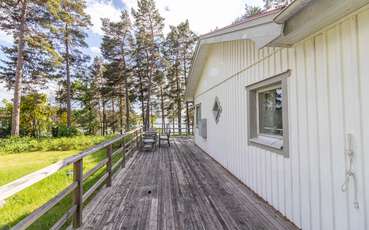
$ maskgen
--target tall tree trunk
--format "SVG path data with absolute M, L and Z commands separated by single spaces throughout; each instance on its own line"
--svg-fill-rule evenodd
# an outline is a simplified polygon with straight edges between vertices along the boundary
M 172 120 L 173 134 L 175 134 L 175 123 L 174 112 L 173 115 Z
M 120 134 L 123 134 L 123 100 L 122 96 L 119 96 L 119 116 L 120 130 Z
M 66 97 L 67 103 L 67 127 L 70 128 L 71 126 L 71 118 L 72 114 L 71 101 L 71 79 L 70 75 L 69 50 L 69 41 L 68 26 L 66 23 L 65 28 L 65 40 L 64 38 L 65 45 L 65 49 L 66 53 L 65 57 L 66 67 L 66 73 L 67 77 L 66 81 L 67 85 L 67 93 Z
M 187 100 L 185 98 L 186 112 L 186 121 L 187 135 L 191 134 L 190 133 L 190 121 L 189 108 L 189 104 Z M 184 64 L 183 68 L 184 72 L 185 85 L 187 88 L 187 73 L 186 56 L 184 52 L 183 61 L 183 66 Z M 186 49 L 184 50 L 187 50 L 187 46 Z
M 162 128 L 162 133 L 164 133 L 165 127 L 165 113 L 164 102 L 163 89 L 161 85 L 160 87 L 160 92 L 161 108 L 161 112 Z
M 103 129 L 102 133 L 103 131 L 103 136 L 107 135 L 106 134 L 107 129 L 106 125 L 107 127 L 106 122 L 106 103 L 103 99 L 102 105 L 103 103 Z
M 146 111 L 145 109 L 146 114 L 145 119 L 146 117 L 145 122 L 145 126 L 144 124 L 145 130 L 149 130 L 150 128 L 150 107 L 151 99 L 150 101 L 151 94 L 152 93 L 148 92 L 146 104 Z M 152 91 L 150 90 L 151 86 L 150 88 L 149 86 L 148 91 Z
M 88 133 L 89 135 L 93 135 L 95 134 L 93 128 L 92 123 L 93 119 L 92 115 L 92 111 L 90 102 L 87 103 L 88 109 L 89 113 L 88 111 L 89 118 L 88 123 Z
M 28 1 L 24 0 L 22 5 L 20 22 L 18 34 L 19 34 L 18 42 L 17 55 L 17 59 L 15 77 L 15 83 L 13 103 L 12 118 L 12 122 L 11 135 L 14 136 L 19 136 L 20 116 L 21 91 L 22 91 L 23 64 L 24 60 L 23 61 L 23 56 L 25 44 L 24 34 L 25 32 L 27 2 Z
M 116 130 L 116 126 L 115 111 L 115 107 L 114 96 L 111 100 L 112 106 L 112 120 L 111 118 L 112 122 L 112 130 L 114 134 Z
M 125 101 L 126 117 L 126 131 L 128 131 L 130 127 L 129 121 L 130 117 L 129 104 L 129 92 L 128 85 L 127 74 L 124 79 L 125 83 L 124 81 L 125 87 Z
M 153 106 L 151 103 L 150 108 L 150 119 L 151 117 L 150 121 L 151 127 L 154 127 L 153 110 Z
M 178 71 L 178 65 L 176 68 L 176 77 L 177 93 L 177 106 L 178 112 L 177 110 L 178 127 L 179 134 L 181 135 L 182 132 L 181 127 L 181 121 L 182 123 L 181 117 L 182 107 L 181 92 L 180 81 Z
M 148 92 L 147 97 L 146 112 L 145 129 L 145 130 L 149 130 L 150 126 L 150 113 L 151 97 L 152 80 L 151 74 L 149 69 L 149 73 L 148 80 L 149 78 Z
M 142 77 L 140 74 L 139 78 L 140 82 L 140 89 L 141 108 L 142 124 L 145 125 L 145 108 L 144 99 L 143 84 Z
M 151 55 L 153 54 L 149 55 L 147 48 L 146 51 L 146 57 L 148 61 L 147 67 L 147 71 L 149 83 L 148 88 L 148 95 L 146 109 L 146 125 L 145 129 L 148 130 L 150 127 L 150 118 L 151 120 L 150 113 L 150 104 L 151 98 L 152 80 L 153 75 L 152 73 L 154 62 L 156 60 L 152 59 L 155 58 Z M 150 26 L 151 38 L 154 39 L 154 30 L 151 17 L 152 16 L 148 15 L 149 16 Z
M 97 108 L 98 110 L 99 119 L 100 125 L 101 130 L 100 128 L 100 134 L 103 135 L 103 121 L 102 116 L 101 105 L 101 101 L 99 97 L 97 105 L 99 107 Z

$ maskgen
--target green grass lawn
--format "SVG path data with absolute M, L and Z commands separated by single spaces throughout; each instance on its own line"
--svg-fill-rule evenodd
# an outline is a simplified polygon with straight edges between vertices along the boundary
M 74 150 L 69 151 L 59 151 L 39 152 L 41 151 L 34 152 L 30 152 L 15 154 L 10 154 L 0 153 L 0 186 L 8 183 L 23 176 L 54 163 L 58 161 L 78 153 L 80 151 Z
M 6 203 L 0 209 L 0 229 L 8 229 L 36 209 L 51 199 L 69 185 L 72 181 L 73 176 L 69 173 L 73 170 L 71 165 L 7 199 Z M 46 151 L 27 152 L 14 154 L 4 153 L 0 153 L 0 186 L 10 182 L 25 175 L 47 166 L 72 155 L 77 154 L 81 150 L 70 150 L 68 151 Z M 72 201 L 71 195 L 62 201 L 50 211 L 31 226 L 29 229 L 48 229 L 71 207 Z M 103 150 L 84 158 L 84 173 L 93 167 L 100 161 L 106 157 L 106 152 Z M 105 168 L 102 169 L 89 178 L 84 184 L 84 190 L 87 191 L 99 178 L 104 173 Z M 119 160 L 114 158 L 114 161 Z

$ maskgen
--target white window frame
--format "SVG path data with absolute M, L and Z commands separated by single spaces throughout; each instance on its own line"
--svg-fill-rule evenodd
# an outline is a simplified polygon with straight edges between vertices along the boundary
M 287 78 L 291 75 L 289 70 L 282 73 L 268 78 L 262 81 L 246 86 L 247 95 L 248 99 L 248 109 L 247 107 L 248 115 L 248 144 L 254 146 L 262 148 L 282 155 L 288 158 L 289 154 L 289 146 L 288 123 L 288 91 Z M 283 135 L 277 135 L 261 133 L 260 130 L 260 116 L 259 94 L 263 92 L 271 90 L 277 88 L 282 88 L 283 99 L 282 103 Z

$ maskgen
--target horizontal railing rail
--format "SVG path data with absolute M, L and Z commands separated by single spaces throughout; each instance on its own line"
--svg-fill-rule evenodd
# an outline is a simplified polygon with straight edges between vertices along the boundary
M 180 129 L 178 124 L 175 124 L 174 126 L 171 124 L 167 124 L 165 125 L 165 129 L 162 128 L 162 124 L 160 123 L 156 123 L 154 126 L 155 129 L 159 130 L 160 133 L 165 130 L 170 130 L 172 135 L 193 135 L 193 128 L 191 123 L 189 127 L 186 126 L 188 125 L 184 123 L 182 123 Z
M 142 128 L 138 128 L 95 146 L 84 151 L 77 155 L 65 159 L 14 181 L 6 185 L 0 187 L 0 201 L 4 201 L 8 198 L 53 174 L 70 165 L 73 165 L 73 182 L 66 188 L 53 198 L 16 224 L 12 229 L 25 229 L 31 225 L 70 194 L 73 194 L 73 203 L 71 208 L 53 225 L 51 229 L 61 229 L 72 217 L 73 227 L 78 229 L 82 224 L 82 210 L 83 204 L 105 183 L 109 188 L 112 184 L 113 173 L 120 168 L 124 168 L 127 156 L 139 149 L 143 132 Z M 104 149 L 106 149 L 106 157 L 95 166 L 87 172 L 83 174 L 83 158 Z M 106 165 L 106 172 L 85 192 L 83 192 L 83 183 L 91 176 L 104 167 Z M 113 164 L 113 158 L 119 155 L 121 155 L 117 161 Z M 113 151 L 113 145 L 119 144 L 119 148 Z

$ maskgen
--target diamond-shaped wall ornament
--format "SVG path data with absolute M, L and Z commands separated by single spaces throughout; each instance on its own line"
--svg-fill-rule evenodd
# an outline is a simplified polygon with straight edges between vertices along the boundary
M 220 122 L 219 121 L 222 110 L 222 108 L 219 101 L 218 97 L 216 97 L 215 100 L 212 111 L 213 111 L 214 118 L 216 123 Z

